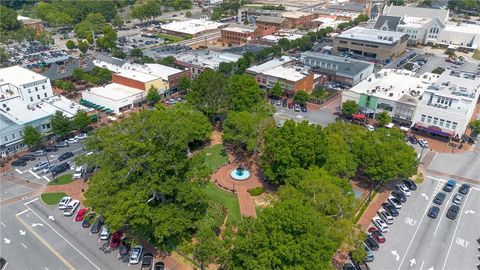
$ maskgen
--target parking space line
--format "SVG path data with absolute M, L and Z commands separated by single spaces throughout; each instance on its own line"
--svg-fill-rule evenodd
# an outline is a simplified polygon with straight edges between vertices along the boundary
M 48 249 L 63 262 L 67 267 L 68 268 L 72 270 L 75 270 L 75 268 L 62 256 L 45 240 L 27 224 L 24 220 L 20 218 L 18 214 L 17 213 L 16 217 L 38 240 L 44 244 L 47 248 Z
M 25 173 L 16 168 L 15 171 L 20 174 L 21 174 Z
M 16 216 L 19 216 L 23 214 L 24 213 L 29 211 L 29 209 L 26 209 L 16 214 Z
M 89 262 L 98 270 L 100 270 L 100 268 L 95 264 L 86 256 L 71 243 L 65 238 L 56 230 L 48 223 L 35 212 L 30 207 L 26 206 L 30 211 L 34 214 L 51 229 L 67 243 L 74 249 L 83 257 Z
M 448 261 L 449 254 L 456 235 L 457 234 L 457 230 L 460 223 L 461 219 L 463 215 L 463 211 L 468 200 L 468 198 L 471 193 L 469 192 L 459 212 L 460 216 L 457 223 L 455 227 L 454 233 L 450 244 L 448 249 L 442 269 L 443 270 L 445 269 L 447 261 Z
M 450 202 L 454 192 L 454 190 L 451 191 L 453 192 L 451 192 L 449 197 L 447 201 L 445 202 L 446 204 L 439 221 L 433 235 L 435 237 L 436 234 L 438 230 L 441 223 L 442 223 L 443 217 L 444 217 L 448 207 L 447 206 L 448 202 Z
M 34 199 L 29 201 L 23 205 L 25 205 L 25 206 L 29 204 L 38 200 L 39 198 L 38 197 Z
M 46 181 L 51 182 L 51 181 L 47 176 L 43 176 L 43 177 Z
M 40 176 L 39 176 L 31 170 L 28 170 L 28 172 L 32 174 L 32 175 L 38 179 L 40 179 Z

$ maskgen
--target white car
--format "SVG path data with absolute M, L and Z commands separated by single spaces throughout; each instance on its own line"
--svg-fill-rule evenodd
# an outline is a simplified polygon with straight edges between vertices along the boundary
M 383 233 L 385 233 L 389 231 L 388 225 L 387 225 L 385 221 L 380 218 L 380 217 L 377 216 L 372 219 L 372 223 Z
M 75 212 L 79 206 L 80 204 L 79 200 L 72 200 L 66 207 L 63 214 L 65 215 L 63 216 L 72 216 Z
M 104 225 L 101 230 L 100 235 L 100 239 L 103 240 L 108 240 L 110 238 L 110 234 L 107 226 L 105 225 Z
M 277 127 L 281 128 L 282 127 L 284 126 L 285 122 L 286 121 L 282 119 L 277 122 Z
M 76 168 L 73 175 L 75 179 L 81 178 L 83 176 L 84 170 L 83 166 L 80 166 L 76 167 Z
M 70 144 L 77 143 L 78 143 L 78 140 L 75 138 L 71 138 L 65 141 Z
M 371 125 L 365 125 L 365 127 L 366 127 L 368 131 L 374 131 L 374 127 Z
M 139 263 L 142 256 L 143 248 L 142 246 L 135 246 L 132 251 L 129 260 L 129 264 L 135 264 Z
M 393 216 L 392 218 L 391 214 L 384 210 L 379 210 L 377 213 L 379 217 L 387 223 L 387 225 L 389 225 L 393 224 Z
M 397 184 L 396 186 L 398 190 L 402 192 L 405 196 L 409 196 L 411 195 L 411 191 L 403 184 Z
M 388 202 L 392 205 L 397 209 L 401 209 L 402 208 L 401 203 L 399 200 L 394 197 L 395 196 L 390 195 L 388 198 Z
M 87 138 L 87 134 L 85 133 L 81 133 L 77 135 L 76 134 L 75 139 L 79 140 L 83 140 Z
M 418 140 L 418 144 L 422 147 L 424 148 L 428 148 L 429 147 L 428 143 L 429 142 L 423 139 L 419 139 L 421 140 Z
M 32 168 L 33 173 L 34 172 L 36 172 L 44 169 L 49 166 L 49 162 L 47 161 L 43 161 L 38 163 Z
M 72 198 L 68 196 L 64 197 L 60 200 L 59 204 L 58 209 L 60 210 L 64 210 L 67 206 L 72 200 Z

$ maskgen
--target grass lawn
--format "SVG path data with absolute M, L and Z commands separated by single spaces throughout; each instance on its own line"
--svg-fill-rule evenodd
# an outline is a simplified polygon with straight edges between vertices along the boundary
M 48 183 L 48 185 L 61 185 L 71 183 L 73 180 L 73 175 L 71 174 L 66 174 L 58 177 L 54 180 Z
M 165 43 L 175 43 L 184 40 L 184 38 L 176 36 L 164 34 L 157 33 L 159 34 L 155 34 L 155 36 L 157 36 L 165 40 Z
M 41 199 L 45 204 L 50 205 L 54 205 L 58 204 L 61 199 L 65 196 L 67 196 L 67 194 L 62 192 L 58 192 L 56 193 L 45 193 L 41 194 Z
M 227 155 L 224 148 L 223 144 L 219 144 L 210 148 L 206 148 L 204 151 L 206 152 L 207 156 L 205 161 L 207 166 L 213 171 L 217 169 L 219 167 L 227 163 Z
M 480 60 L 480 49 L 476 49 L 475 52 L 474 52 L 472 57 L 475 59 Z
M 228 217 L 227 222 L 231 224 L 238 224 L 241 222 L 240 209 L 237 196 L 233 193 L 222 190 L 213 183 L 208 183 L 205 187 L 205 191 L 207 195 L 211 199 L 224 207 L 228 209 Z

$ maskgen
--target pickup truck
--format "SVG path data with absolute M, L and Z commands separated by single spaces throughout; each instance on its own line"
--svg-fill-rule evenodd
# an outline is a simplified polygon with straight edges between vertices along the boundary
M 145 253 L 142 259 L 141 270 L 151 270 L 153 262 L 153 254 L 151 253 Z

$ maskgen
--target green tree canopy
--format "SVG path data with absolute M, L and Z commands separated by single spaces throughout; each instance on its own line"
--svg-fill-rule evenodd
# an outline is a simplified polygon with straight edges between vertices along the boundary
M 102 31 L 106 21 L 104 16 L 102 14 L 98 13 L 90 13 L 86 18 L 76 25 L 74 29 L 77 37 L 82 39 L 87 38 L 90 34 L 91 36 L 92 31 L 95 33 L 99 33 Z
M 158 103 L 161 99 L 161 97 L 157 89 L 152 85 L 148 91 L 146 96 L 145 98 L 149 103 L 153 105 L 153 104 Z
M 69 118 L 60 111 L 56 111 L 54 115 L 53 115 L 51 119 L 52 133 L 58 136 L 63 137 L 64 137 L 69 134 L 72 130 L 72 124 Z
M 17 13 L 13 10 L 4 6 L 5 5 L 0 5 L 0 12 L 1 16 L 0 25 L 0 32 L 7 31 L 14 31 L 20 29 L 21 25 L 19 21 L 17 19 Z
M 254 78 L 248 75 L 233 75 L 228 79 L 228 83 L 225 90 L 231 98 L 230 109 L 236 111 L 247 111 L 252 109 L 256 107 L 256 105 L 264 101 L 263 93 L 262 92 Z
M 242 111 L 238 112 L 230 111 L 224 124 L 224 129 L 223 138 L 225 142 L 232 145 L 236 151 L 252 153 L 259 147 L 260 142 L 260 138 L 268 122 L 267 116 L 261 113 Z
M 110 25 L 106 25 L 104 26 L 103 27 L 103 36 L 98 39 L 97 41 L 97 45 L 101 48 L 107 50 L 112 49 L 116 47 L 117 34 L 115 29 Z
M 305 105 L 309 100 L 310 99 L 309 95 L 306 91 L 300 90 L 301 91 L 297 91 L 294 96 L 294 102 L 301 105 Z
M 153 0 L 149 0 L 144 4 L 138 4 L 133 6 L 131 14 L 133 18 L 134 18 L 138 19 L 142 21 L 148 19 L 154 19 L 162 14 L 160 5 L 157 1 Z
M 130 53 L 130 57 L 135 58 L 133 59 L 137 60 L 143 57 L 143 53 L 141 49 L 137 48 L 133 48 L 135 49 L 131 49 Z
M 352 115 L 358 113 L 359 109 L 359 105 L 353 100 L 348 100 L 342 103 L 341 111 L 343 115 L 347 117 L 351 117 Z
M 391 123 L 392 119 L 391 118 L 388 114 L 388 113 L 384 111 L 378 114 L 377 114 L 376 118 L 379 126 L 384 126 L 390 123 Z
M 30 125 L 29 125 L 25 127 L 23 133 L 23 143 L 29 147 L 30 148 L 34 147 L 39 145 L 42 139 L 42 136 L 40 131 L 36 128 Z
M 66 47 L 70 50 L 74 49 L 75 47 L 75 42 L 71 40 L 68 40 L 66 43 Z
M 283 97 L 284 93 L 284 91 L 279 82 L 277 81 L 272 88 L 267 91 L 268 95 L 274 98 L 279 99 L 277 98 Z
M 85 131 L 91 122 L 92 121 L 90 117 L 85 110 L 78 110 L 76 114 L 74 116 L 72 123 L 74 129 L 81 131 Z
M 174 67 L 176 63 L 176 60 L 174 56 L 169 56 L 165 57 L 157 61 L 158 64 L 160 64 L 171 67 Z
M 120 28 L 124 25 L 124 21 L 121 18 L 119 14 L 116 14 L 112 23 L 114 27 Z
M 186 76 L 184 76 L 180 78 L 177 88 L 179 92 L 184 93 L 186 93 L 190 88 L 191 83 L 190 79 Z
M 472 133 L 475 134 L 479 134 L 480 132 L 480 120 L 477 120 L 470 122 L 468 126 L 468 127 L 472 129 Z
M 84 42 L 82 41 L 78 43 L 78 49 L 81 51 L 79 52 L 86 53 L 88 50 L 89 46 L 87 42 Z

